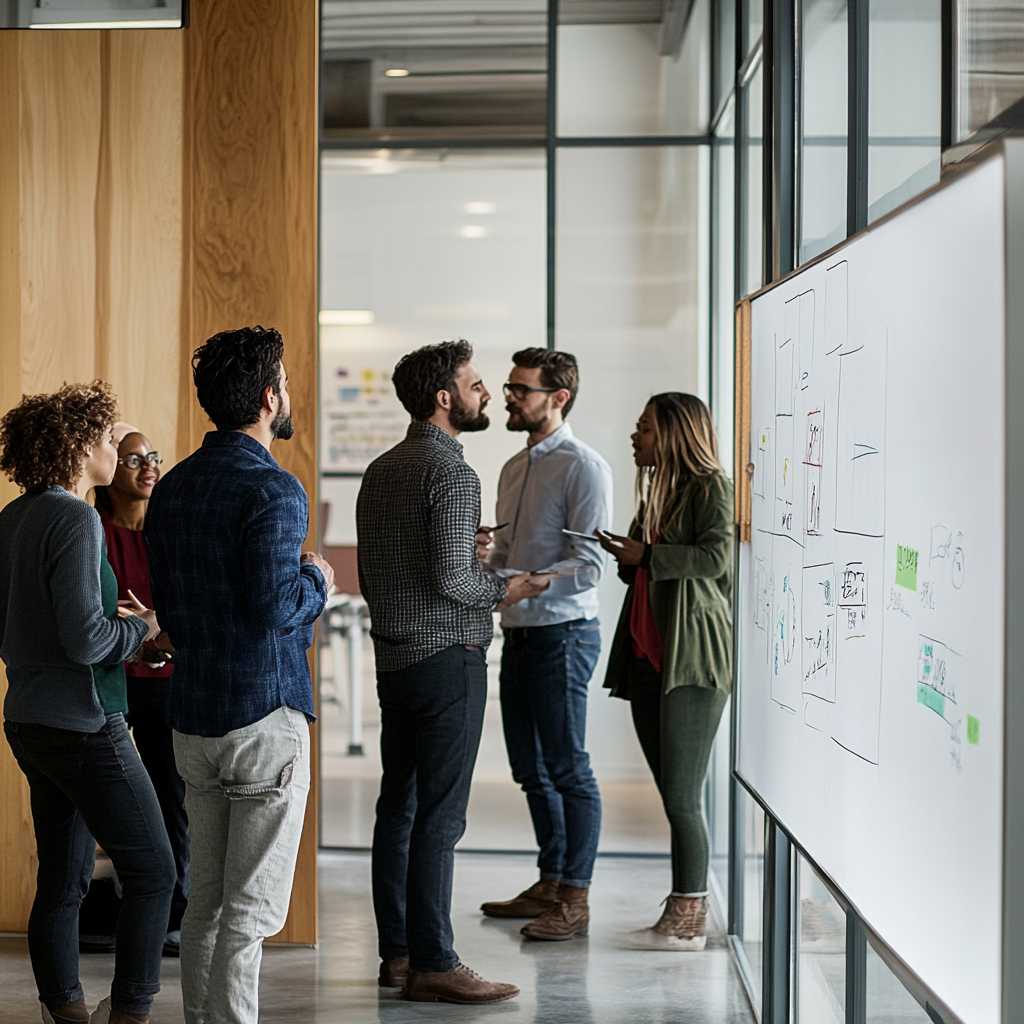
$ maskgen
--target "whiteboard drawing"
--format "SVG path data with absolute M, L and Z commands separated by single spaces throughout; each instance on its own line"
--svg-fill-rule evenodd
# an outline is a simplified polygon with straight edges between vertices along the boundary
M 960 655 L 945 644 L 931 637 L 920 634 L 918 638 L 918 651 L 916 689 L 917 703 L 932 711 L 948 725 L 953 746 L 951 753 L 951 764 L 959 771 L 962 765 L 958 748 L 962 741 L 963 716 L 958 705 L 956 679 Z
M 792 298 L 785 303 L 785 343 L 793 347 L 798 366 L 797 389 L 802 392 L 808 388 L 814 361 L 814 328 L 815 294 L 813 288 Z
M 959 531 L 955 532 L 942 525 L 932 525 L 930 533 L 929 567 L 934 563 L 939 563 L 939 567 L 948 566 L 949 579 L 955 589 L 960 590 L 965 583 L 966 571 L 963 533 Z
M 821 536 L 821 493 L 823 478 L 823 434 L 824 414 L 821 408 L 816 408 L 806 414 L 804 428 L 805 433 L 803 454 L 804 480 L 804 516 L 803 527 L 805 535 Z
M 772 444 L 772 427 L 765 427 L 757 433 L 756 444 L 751 446 L 754 453 L 754 471 L 752 483 L 752 494 L 764 501 L 766 497 L 773 496 L 773 478 L 774 466 Z
M 798 467 L 797 450 L 794 441 L 794 416 L 778 416 L 776 420 L 775 487 L 775 519 L 771 531 L 794 537 L 794 511 L 796 499 L 795 481 L 799 474 Z
M 789 561 L 790 553 L 797 551 L 783 537 L 774 537 L 773 544 L 774 583 L 772 609 L 772 642 L 770 652 L 771 699 L 795 714 L 799 706 L 802 686 L 801 659 L 800 567 Z
M 775 379 L 776 385 L 775 416 L 792 416 L 794 412 L 795 384 L 794 380 L 795 362 L 795 344 L 792 339 L 784 339 L 777 345 L 775 362 L 776 366 Z
M 843 351 L 847 346 L 848 328 L 848 263 L 843 261 L 827 270 L 825 276 L 825 311 L 824 344 L 825 356 Z
M 884 621 L 882 611 L 884 542 L 882 538 L 838 535 L 836 543 L 837 601 L 835 712 L 832 716 L 832 738 L 843 747 L 860 758 L 877 765 L 881 699 L 881 676 Z
M 821 565 L 804 566 L 802 577 L 802 627 L 803 641 L 802 692 L 830 703 L 835 703 L 836 669 L 836 631 L 837 587 L 834 562 Z
M 887 338 L 885 330 L 881 329 L 854 349 L 840 351 L 840 380 L 839 391 L 835 526 L 838 532 L 880 537 L 885 533 L 885 429 Z

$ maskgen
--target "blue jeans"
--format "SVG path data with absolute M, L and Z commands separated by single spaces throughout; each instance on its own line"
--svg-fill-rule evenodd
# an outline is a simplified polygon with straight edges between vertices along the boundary
M 579 620 L 548 626 L 506 629 L 501 665 L 500 692 L 504 732 L 513 777 L 525 792 L 540 850 L 538 864 L 543 878 L 560 880 L 568 886 L 590 887 L 601 826 L 601 798 L 585 747 L 588 684 L 600 654 L 599 621 Z
M 412 971 L 447 971 L 457 965 L 450 915 L 455 846 L 464 833 L 471 780 L 480 741 L 487 692 L 486 663 L 482 649 L 455 644 L 402 670 L 377 672 L 381 717 L 382 780 L 373 839 L 372 885 L 381 959 L 387 960 L 408 956 Z
M 83 733 L 8 721 L 3 724 L 9 745 L 28 780 L 38 856 L 37 888 L 27 930 L 30 956 L 41 1002 L 52 1009 L 84 998 L 79 978 L 78 911 L 92 876 L 96 842 L 108 853 L 122 885 L 123 899 L 118 920 L 111 1006 L 129 1014 L 147 1014 L 159 987 L 161 956 L 175 876 L 174 862 L 154 788 L 130 738 L 123 715 L 115 713 L 97 733 Z

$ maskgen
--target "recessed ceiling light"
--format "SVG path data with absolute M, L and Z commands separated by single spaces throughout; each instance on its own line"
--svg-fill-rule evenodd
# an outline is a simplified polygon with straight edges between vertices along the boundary
M 465 238 L 482 238 L 486 236 L 487 232 L 486 228 L 480 225 L 466 225 L 460 228 L 460 235 Z
M 384 71 L 385 76 L 396 78 L 406 77 L 410 75 L 410 71 L 408 69 L 392 68 Z
M 478 201 L 466 203 L 464 208 L 466 212 L 473 214 L 489 214 L 495 212 L 496 207 L 494 203 Z
M 372 310 L 349 309 L 319 310 L 319 324 L 323 326 L 345 326 L 368 325 L 375 323 L 375 314 Z

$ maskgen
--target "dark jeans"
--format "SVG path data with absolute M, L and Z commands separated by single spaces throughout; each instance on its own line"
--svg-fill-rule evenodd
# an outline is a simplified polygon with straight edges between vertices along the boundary
M 590 887 L 599 838 L 602 813 L 600 793 L 585 748 L 588 684 L 600 654 L 599 621 L 579 620 L 554 625 L 506 630 L 502 654 L 500 691 L 504 734 L 513 777 L 525 792 L 540 852 L 538 862 L 542 878 L 559 879 L 569 886 Z
M 173 731 L 166 723 L 167 679 L 139 679 L 128 678 L 129 725 L 140 756 L 154 786 L 174 859 L 176 878 L 167 927 L 168 931 L 179 930 L 187 903 L 189 862 L 189 842 L 188 821 L 184 806 L 185 786 L 176 768 L 173 747 Z
M 132 743 L 123 716 L 116 713 L 97 733 L 82 733 L 7 721 L 3 727 L 12 750 L 29 783 L 38 857 L 37 889 L 29 921 L 28 940 L 31 960 L 41 1002 L 52 1008 L 84 998 L 79 978 L 78 913 L 92 875 L 96 842 L 109 854 L 122 886 L 123 900 L 117 927 L 114 977 L 111 988 L 111 1006 L 125 1013 L 146 1014 L 159 987 L 161 955 L 174 879 L 173 859 L 153 786 Z
M 709 845 L 701 798 L 713 742 L 728 695 L 719 689 L 681 685 L 664 694 L 661 674 L 645 659 L 634 658 L 630 664 L 629 680 L 632 715 L 638 738 L 661 795 L 671 832 L 673 892 L 685 895 L 702 894 L 707 891 Z
M 464 833 L 471 780 L 480 741 L 487 692 L 486 661 L 481 648 L 456 645 L 401 670 L 377 673 L 381 715 L 381 748 L 383 772 L 373 840 L 372 885 L 381 959 L 409 956 L 413 971 L 446 971 L 457 965 L 450 916 L 455 845 Z

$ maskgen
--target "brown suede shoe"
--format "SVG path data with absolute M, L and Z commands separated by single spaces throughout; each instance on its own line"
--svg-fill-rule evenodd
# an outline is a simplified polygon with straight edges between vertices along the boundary
M 462 1004 L 480 1004 L 497 1002 L 513 998 L 519 994 L 519 988 L 513 984 L 488 982 L 464 965 L 460 964 L 450 970 L 443 972 L 424 972 L 410 971 L 402 998 L 412 1001 L 457 1003 Z
M 625 945 L 629 948 L 659 950 L 698 951 L 705 949 L 706 937 L 707 902 L 706 897 L 687 897 L 670 895 L 665 901 L 665 908 L 658 922 L 649 928 L 637 930 L 626 937 Z
M 554 941 L 563 941 L 578 936 L 587 936 L 589 921 L 588 889 L 560 884 L 558 900 L 544 913 L 521 929 L 521 934 L 531 939 Z
M 388 988 L 400 988 L 405 984 L 409 971 L 409 957 L 403 957 L 381 961 L 378 979 L 378 986 Z
M 550 908 L 558 898 L 559 882 L 552 880 L 540 880 L 511 900 L 500 902 L 486 902 L 481 905 L 481 910 L 485 915 L 500 918 L 537 918 Z

